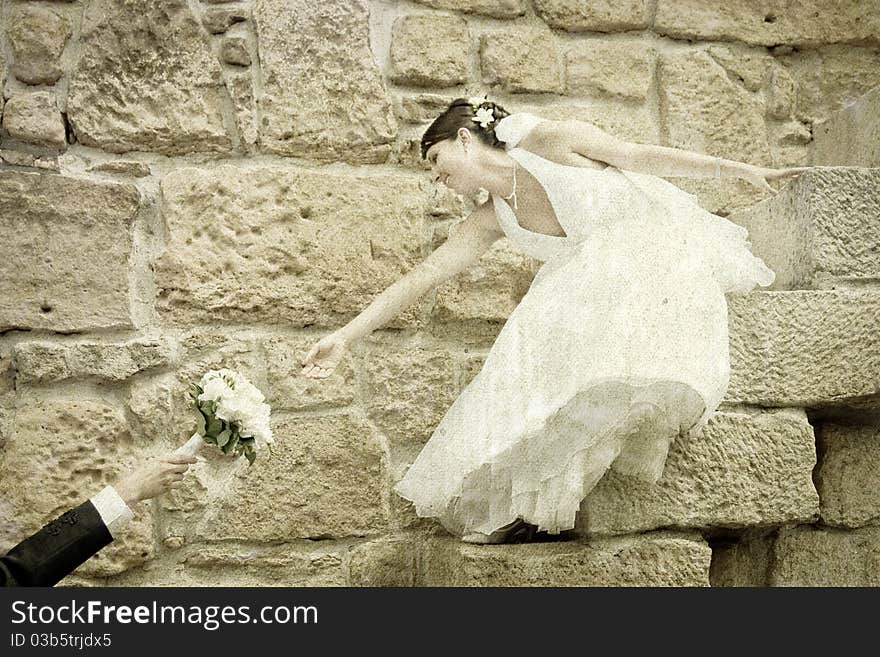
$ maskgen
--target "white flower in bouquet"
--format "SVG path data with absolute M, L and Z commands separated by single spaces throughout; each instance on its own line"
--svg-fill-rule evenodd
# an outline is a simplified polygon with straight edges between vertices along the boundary
M 193 388 L 192 396 L 195 408 L 199 412 L 197 432 L 182 449 L 194 453 L 201 441 L 217 445 L 224 454 L 245 455 L 250 465 L 256 460 L 257 451 L 267 447 L 271 450 L 273 438 L 269 423 L 270 409 L 262 393 L 242 375 L 230 369 L 208 371 Z

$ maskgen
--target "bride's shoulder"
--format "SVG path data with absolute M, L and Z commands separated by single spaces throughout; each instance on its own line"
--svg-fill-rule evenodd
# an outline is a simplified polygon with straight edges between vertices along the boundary
M 533 146 L 539 149 L 542 144 L 551 144 L 563 140 L 567 131 L 570 129 L 567 121 L 552 120 L 527 112 L 516 112 L 500 120 L 495 130 L 496 137 L 508 147 L 521 146 L 531 150 Z

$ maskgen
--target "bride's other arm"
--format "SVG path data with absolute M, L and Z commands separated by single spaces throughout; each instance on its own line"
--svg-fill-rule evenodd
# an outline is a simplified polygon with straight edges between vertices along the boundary
M 302 361 L 304 375 L 313 378 L 326 378 L 338 364 L 348 345 L 366 336 L 389 321 L 431 289 L 476 263 L 480 258 L 503 234 L 499 229 L 491 200 L 481 205 L 462 222 L 452 229 L 446 241 L 419 264 L 377 296 L 366 308 L 345 326 L 317 342 Z
M 742 178 L 767 191 L 776 192 L 767 181 L 796 176 L 810 167 L 799 167 L 780 169 L 765 168 L 738 161 L 720 158 L 682 149 L 623 141 L 607 133 L 590 123 L 576 120 L 551 122 L 544 130 L 554 133 L 548 138 L 565 141 L 571 151 L 592 159 L 602 161 L 621 169 L 660 176 L 710 178 Z

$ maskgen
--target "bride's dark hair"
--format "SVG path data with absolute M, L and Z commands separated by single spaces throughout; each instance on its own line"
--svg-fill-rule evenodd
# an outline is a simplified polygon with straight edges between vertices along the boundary
M 429 148 L 435 143 L 456 137 L 458 130 L 463 127 L 467 128 L 474 133 L 487 145 L 500 148 L 503 144 L 495 135 L 495 127 L 501 119 L 510 114 L 500 106 L 491 101 L 484 99 L 476 105 L 472 105 L 470 100 L 463 98 L 457 98 L 451 102 L 448 108 L 432 122 L 423 135 L 421 141 L 421 156 L 423 160 Z M 484 127 L 473 119 L 481 108 L 491 112 L 492 120 Z

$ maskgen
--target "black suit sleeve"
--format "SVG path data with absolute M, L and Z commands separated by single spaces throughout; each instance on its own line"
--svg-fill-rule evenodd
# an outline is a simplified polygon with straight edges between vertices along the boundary
M 0 558 L 0 586 L 53 586 L 89 558 L 113 540 L 111 535 L 91 501 L 87 501 L 79 506 L 66 512 L 10 550 L 6 555 Z

